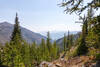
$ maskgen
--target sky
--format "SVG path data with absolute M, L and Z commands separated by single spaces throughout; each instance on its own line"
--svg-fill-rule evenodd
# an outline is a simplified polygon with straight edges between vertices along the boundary
M 59 0 L 0 0 L 0 22 L 2 22 L 6 21 L 10 23 L 14 24 L 14 20 L 15 18 L 16 12 L 18 13 L 19 21 L 20 21 L 20 25 L 26 28 L 32 30 L 30 31 L 38 32 L 38 33 L 50 31 L 50 32 L 63 31 L 69 31 L 67 30 L 74 31 L 80 31 L 81 29 L 81 28 L 80 24 L 74 22 L 78 20 L 78 16 L 74 14 L 71 15 L 67 14 L 64 13 L 64 8 L 61 7 L 57 4 L 59 4 L 63 1 Z

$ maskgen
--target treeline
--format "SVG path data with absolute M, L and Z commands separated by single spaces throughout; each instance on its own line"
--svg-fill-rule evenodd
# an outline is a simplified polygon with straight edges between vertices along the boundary
M 16 15 L 14 27 L 14 29 L 12 33 L 10 42 L 6 43 L 3 47 L 2 43 L 0 46 L 0 65 L 4 65 L 10 67 L 33 67 L 38 66 L 40 62 L 45 61 L 52 61 L 58 58 L 59 58 L 59 49 L 56 43 L 56 41 L 52 42 L 50 36 L 49 31 L 47 34 L 47 38 L 46 40 L 42 39 L 40 44 L 38 44 L 35 42 L 34 42 L 31 44 L 28 43 L 24 40 L 23 39 L 21 35 L 21 31 L 20 28 L 17 13 Z

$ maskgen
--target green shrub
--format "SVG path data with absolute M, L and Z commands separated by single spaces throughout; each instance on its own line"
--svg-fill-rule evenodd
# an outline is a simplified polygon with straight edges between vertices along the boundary
M 99 53 L 97 54 L 96 55 L 96 60 L 100 60 L 100 53 Z

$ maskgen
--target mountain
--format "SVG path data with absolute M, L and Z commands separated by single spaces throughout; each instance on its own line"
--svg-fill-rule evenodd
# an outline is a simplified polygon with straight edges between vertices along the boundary
M 67 36 L 67 33 L 69 32 L 63 31 L 52 31 L 51 33 L 50 31 L 50 36 L 52 40 L 58 40 L 58 39 L 63 37 L 65 32 Z M 70 31 L 70 34 L 75 34 L 80 31 Z M 47 32 L 41 32 L 42 35 L 47 36 Z
M 63 41 L 64 37 L 61 37 L 63 38 L 58 38 L 60 39 L 56 40 L 56 42 L 61 49 L 63 49 Z M 81 32 L 77 32 L 76 34 L 73 34 L 74 41 L 80 37 Z M 67 36 L 66 37 L 67 39 Z
M 11 24 L 7 22 L 3 22 L 1 23 L 0 24 L 0 43 L 4 43 L 3 44 L 10 41 L 10 39 L 13 29 L 13 24 Z M 21 27 L 22 36 L 24 40 L 25 40 L 29 43 L 31 43 L 35 41 L 36 41 L 37 44 L 40 44 L 42 38 L 45 39 L 46 39 L 46 37 L 41 35 L 41 34 L 33 32 L 25 28 Z

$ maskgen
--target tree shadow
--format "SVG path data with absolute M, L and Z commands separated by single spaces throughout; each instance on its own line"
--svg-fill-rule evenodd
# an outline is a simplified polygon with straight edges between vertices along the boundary
M 4 65 L 0 65 L 0 67 L 9 67 L 5 65 Z

